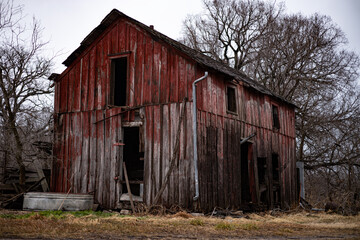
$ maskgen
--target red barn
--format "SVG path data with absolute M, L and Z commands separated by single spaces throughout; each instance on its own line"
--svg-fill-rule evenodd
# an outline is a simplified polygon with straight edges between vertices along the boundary
M 96 201 L 105 208 L 120 208 L 129 196 L 124 175 L 123 162 L 125 162 L 129 182 L 134 201 L 141 201 L 149 205 L 155 204 L 155 196 L 159 195 L 158 203 L 166 206 L 177 205 L 190 209 L 209 211 L 215 207 L 238 209 L 251 205 L 261 205 L 270 208 L 276 206 L 288 207 L 297 201 L 295 146 L 295 106 L 241 73 L 218 62 L 170 38 L 114 9 L 105 18 L 81 43 L 79 47 L 65 60 L 66 70 L 55 78 L 55 132 L 54 159 L 52 175 L 52 190 L 58 192 L 93 193 Z M 192 95 L 193 83 L 198 78 L 196 93 L 195 115 L 193 115 L 194 100 Z M 197 146 L 194 152 L 194 138 Z

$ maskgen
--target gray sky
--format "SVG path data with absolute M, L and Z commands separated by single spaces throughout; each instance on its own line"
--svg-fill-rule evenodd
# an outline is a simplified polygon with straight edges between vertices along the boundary
M 181 34 L 182 22 L 188 14 L 195 14 L 201 12 L 202 8 L 202 0 L 183 0 L 179 1 L 171 0 L 56 0 L 14 0 L 15 4 L 21 4 L 24 8 L 24 14 L 30 19 L 34 17 L 40 21 L 44 30 L 43 35 L 44 39 L 50 41 L 48 48 L 50 52 L 61 53 L 56 59 L 56 63 L 54 71 L 60 73 L 65 67 L 61 64 L 71 52 L 75 50 L 91 30 L 95 28 L 108 13 L 114 8 L 135 19 L 147 25 L 154 25 L 156 30 L 174 39 L 178 39 Z M 285 0 L 286 10 L 287 13 L 295 13 L 300 12 L 306 15 L 310 15 L 316 12 L 330 16 L 334 22 L 338 24 L 345 33 L 349 41 L 349 49 L 354 50 L 360 55 L 360 0 Z

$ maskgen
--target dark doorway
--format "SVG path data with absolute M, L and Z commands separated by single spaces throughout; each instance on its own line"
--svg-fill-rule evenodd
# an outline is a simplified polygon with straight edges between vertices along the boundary
M 273 192 L 273 199 L 275 207 L 280 205 L 280 174 L 279 163 L 279 159 L 278 154 L 273 153 L 272 156 L 272 166 L 273 188 L 272 186 Z
M 249 169 L 248 165 L 249 161 L 248 153 L 249 143 L 245 143 L 241 145 L 241 200 L 242 204 L 247 203 L 249 203 L 251 200 L 250 188 L 249 181 Z
M 259 192 L 260 202 L 264 203 L 268 202 L 267 195 L 268 191 L 267 176 L 267 171 L 266 158 L 257 158 L 258 179 L 259 183 Z
M 125 162 L 128 176 L 130 184 L 130 188 L 133 195 L 136 195 L 142 197 L 144 173 L 144 153 L 140 151 L 139 143 L 140 145 L 139 136 L 139 127 L 124 127 L 124 142 L 125 144 L 123 154 L 123 159 Z M 127 188 L 125 182 L 125 177 L 122 185 L 123 193 L 128 193 Z

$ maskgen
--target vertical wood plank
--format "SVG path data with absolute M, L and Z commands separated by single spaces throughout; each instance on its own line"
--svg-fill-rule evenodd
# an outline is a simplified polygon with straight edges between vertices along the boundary
M 118 28 L 118 51 L 120 52 L 124 52 L 128 50 L 126 44 L 126 25 L 127 25 L 125 21 L 119 21 Z
M 102 52 L 102 41 L 101 41 L 95 46 L 96 50 L 95 57 L 96 55 L 95 62 L 95 67 L 94 65 L 95 73 L 95 91 L 94 104 L 94 108 L 97 110 L 101 109 L 102 89 L 102 78 L 101 74 L 102 74 L 101 68 Z
M 178 122 L 179 116 L 179 106 L 175 103 L 171 104 L 170 105 L 170 117 L 171 115 L 170 122 L 170 147 L 171 145 L 170 152 L 170 156 L 173 156 L 175 149 L 174 150 L 176 139 L 176 133 L 178 126 L 179 120 Z M 169 181 L 170 183 L 169 196 L 169 200 L 170 204 L 174 204 L 177 203 L 178 199 L 178 195 L 179 187 L 178 185 L 179 181 L 179 175 L 178 168 L 174 168 L 174 170 L 173 170 Z
M 165 103 L 169 102 L 170 82 L 168 71 L 168 57 L 167 48 L 163 46 L 161 48 L 161 57 L 160 61 L 161 63 L 160 74 L 159 79 L 160 77 L 160 101 L 161 103 Z
M 178 63 L 177 65 L 178 59 L 178 55 L 177 55 L 173 52 L 171 52 L 170 63 L 171 61 L 170 80 L 170 102 L 177 102 L 179 101 L 178 92 L 179 87 L 178 76 L 179 76 L 178 69 Z
M 161 45 L 156 41 L 154 41 L 153 46 L 153 55 L 152 78 L 152 86 L 151 90 L 152 94 L 152 103 L 159 103 L 160 99 L 160 95 L 161 77 L 161 73 L 160 75 L 161 69 Z
M 129 57 L 129 66 L 128 93 L 128 97 L 127 102 L 129 106 L 134 106 L 135 100 L 135 75 L 135 71 L 137 55 L 137 45 L 138 47 L 137 40 L 137 32 L 135 28 L 133 27 L 129 27 L 129 37 L 130 51 L 132 52 Z
M 81 91 L 82 65 L 83 59 L 81 59 L 80 62 L 77 63 L 74 68 L 74 72 L 73 77 L 74 77 L 73 90 L 73 104 L 72 111 L 76 112 L 80 111 L 81 105 Z
M 96 66 L 95 68 L 96 60 L 96 47 L 94 47 L 90 50 L 89 55 L 89 70 L 88 91 L 87 108 L 85 109 L 90 110 L 94 110 L 95 108 L 96 82 Z
M 144 156 L 145 160 L 144 164 L 145 174 L 144 172 L 145 187 L 144 191 L 145 196 L 145 200 L 147 204 L 151 204 L 152 202 L 152 197 L 150 196 L 155 195 L 151 192 L 153 191 L 152 185 L 153 186 L 152 180 L 151 175 L 152 177 L 152 168 L 153 170 L 152 161 L 152 155 L 153 133 L 153 110 L 151 106 L 145 108 L 145 124 L 146 128 L 145 133 L 145 151 Z
M 81 77 L 81 111 L 87 111 L 88 109 L 88 105 L 87 107 L 88 102 L 89 84 L 89 54 L 90 53 L 86 54 L 82 60 Z
M 97 148 L 96 156 L 97 166 L 96 171 L 97 169 L 96 180 L 96 193 L 95 198 L 99 203 L 103 203 L 104 185 L 104 133 L 104 121 L 99 121 L 103 119 L 103 114 L 102 110 L 97 110 L 96 113 L 96 120 L 101 122 L 96 123 L 96 150 Z
M 111 152 L 115 150 L 112 142 L 111 129 L 110 130 L 112 118 L 109 117 L 113 114 L 111 114 L 111 110 L 105 110 L 104 113 L 104 117 L 108 118 L 103 122 L 105 123 L 104 128 L 104 138 L 105 136 L 104 143 L 104 179 L 103 204 L 111 208 L 115 207 L 114 203 L 114 199 L 113 198 L 111 202 L 110 200 L 112 195 L 112 199 L 115 194 L 115 188 L 110 189 L 110 185 L 114 182 L 114 175 L 111 179 L 112 168 L 111 170 Z
M 153 40 L 148 36 L 146 36 L 145 61 L 144 84 L 144 91 L 143 95 L 144 97 L 144 101 L 143 99 L 144 104 L 149 103 L 152 101 L 152 75 L 153 69 L 152 71 L 153 65 L 153 56 L 152 58 L 153 50 Z
M 82 137 L 81 113 L 79 112 L 75 112 L 72 117 L 73 141 L 72 145 L 73 153 L 72 151 L 74 169 L 73 176 L 73 192 L 76 193 L 80 193 L 81 191 L 81 180 L 84 176 L 83 177 L 81 173 L 82 165 L 82 144 L 81 139 L 82 141 Z
M 185 132 L 186 124 L 186 117 L 184 117 L 184 119 L 180 127 L 179 149 L 179 158 L 177 164 L 178 168 L 177 166 L 179 177 L 179 184 L 178 182 L 179 188 L 179 197 L 178 201 L 179 205 L 184 205 L 186 200 L 186 196 L 185 192 L 189 191 L 186 187 L 186 169 L 187 171 L 186 164 L 187 161 L 186 156 L 186 149 L 187 145 L 186 140 L 186 130 Z M 179 118 L 178 120 L 180 125 L 181 110 L 183 107 L 183 103 L 179 103 Z M 184 114 L 186 113 L 184 110 Z
M 154 121 L 153 138 L 153 155 L 152 164 L 153 176 L 152 180 L 155 181 L 153 186 L 155 186 L 155 188 L 153 192 L 154 193 L 152 197 L 155 198 L 155 196 L 159 190 L 162 181 L 161 166 L 161 147 L 160 149 L 161 143 L 161 134 L 160 115 L 160 106 L 154 106 L 153 109 L 153 117 Z
M 224 180 L 223 178 L 224 183 L 223 187 L 224 195 L 224 208 L 228 208 L 230 204 L 229 191 L 229 179 L 230 181 L 229 174 L 229 167 L 230 169 L 229 162 L 229 154 L 231 150 L 231 145 L 230 147 L 231 142 L 229 142 L 230 129 L 229 128 L 229 121 L 230 120 L 226 119 L 224 121 L 224 134 L 223 136 L 224 152 L 223 172 Z
M 170 141 L 170 127 L 169 116 L 170 118 L 169 111 L 169 105 L 168 104 L 164 105 L 163 104 L 162 117 L 161 115 L 162 121 L 162 128 L 161 126 L 162 136 L 162 169 L 161 173 L 163 177 L 166 176 L 167 172 L 168 172 L 171 159 L 171 157 L 169 153 L 170 147 L 169 149 Z M 169 181 L 166 187 L 163 192 L 161 200 L 163 204 L 168 205 L 168 199 L 169 189 L 173 186 L 169 186 Z
M 217 161 L 218 166 L 217 173 L 217 178 L 218 183 L 217 187 L 218 201 L 218 205 L 216 206 L 223 207 L 224 207 L 224 188 L 223 190 L 224 182 L 224 174 L 223 176 L 224 168 L 224 137 L 223 118 L 222 116 L 218 116 L 217 125 L 216 147 Z
M 186 178 L 186 189 L 189 189 L 186 191 L 185 198 L 186 202 L 184 207 L 188 208 L 192 208 L 193 198 L 195 195 L 194 175 L 194 171 L 193 158 L 194 158 L 193 149 L 194 145 L 193 145 L 192 116 L 192 102 L 187 102 L 185 116 L 186 116 L 185 121 L 186 122 L 185 131 L 187 132 L 186 137 L 186 173 L 187 173 Z
M 73 108 L 74 94 L 74 81 L 75 81 L 74 77 L 75 73 L 73 72 L 76 70 L 72 69 L 67 75 L 68 75 L 68 94 L 67 103 L 67 111 L 69 112 L 73 112 Z
M 179 101 L 185 97 L 187 97 L 187 93 L 186 70 L 185 62 L 184 58 L 180 57 L 179 57 L 177 62 L 179 75 Z
M 89 150 L 89 171 L 88 176 L 89 174 L 88 182 L 88 186 L 87 191 L 92 193 L 96 192 L 96 183 L 97 175 L 96 177 L 97 172 L 96 170 L 98 165 L 97 164 L 97 126 L 95 123 L 97 119 L 96 118 L 96 111 L 90 111 L 89 114 L 90 121 L 89 124 L 90 137 Z
M 80 192 L 83 193 L 87 193 L 88 191 L 89 171 L 89 163 L 90 153 L 89 155 L 90 147 L 90 125 L 89 127 L 90 121 L 90 112 L 83 112 L 82 111 L 81 116 L 82 133 L 80 137 L 82 138 L 82 148 L 81 146 L 82 151 L 81 156 L 82 160 L 81 169 L 81 188 Z
M 141 105 L 142 101 L 143 83 L 143 75 L 144 51 L 144 36 L 142 32 L 138 32 L 137 37 L 137 49 L 135 63 L 135 76 L 134 83 L 135 89 L 134 96 L 135 94 L 134 104 L 135 106 L 140 105 Z
M 68 96 L 68 86 L 69 88 L 68 79 L 68 74 L 67 74 L 61 79 L 60 88 L 61 89 L 60 96 L 60 112 L 62 113 L 67 112 Z

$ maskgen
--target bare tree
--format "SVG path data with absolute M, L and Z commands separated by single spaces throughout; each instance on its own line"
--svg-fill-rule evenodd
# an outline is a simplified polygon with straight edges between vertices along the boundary
M 239 70 L 245 70 L 247 65 L 251 64 L 254 60 L 255 53 L 260 50 L 259 39 L 264 38 L 270 34 L 269 27 L 278 17 L 283 11 L 283 6 L 269 3 L 257 0 L 237 1 L 231 0 L 205 0 L 204 3 L 206 13 L 201 15 L 189 15 L 184 22 L 183 39 L 180 40 L 189 46 L 202 52 Z
M 262 1 L 234 0 L 204 0 L 205 13 L 201 15 L 189 16 L 184 22 L 184 33 L 182 42 L 198 50 L 239 70 L 243 70 L 250 76 L 284 98 L 293 102 L 298 106 L 296 123 L 297 139 L 297 159 L 304 162 L 309 172 L 319 171 L 330 176 L 336 173 L 342 181 L 345 177 L 349 186 L 354 182 L 354 177 L 359 171 L 360 164 L 359 145 L 360 92 L 358 84 L 360 60 L 358 55 L 353 52 L 346 50 L 347 39 L 341 30 L 329 17 L 317 14 L 307 17 L 300 14 L 290 15 L 285 14 L 283 10 L 284 6 Z
M 20 184 L 25 184 L 24 145 L 27 141 L 25 131 L 31 121 L 36 121 L 44 106 L 43 104 L 44 98 L 41 96 L 51 93 L 50 82 L 44 81 L 44 77 L 49 76 L 52 63 L 52 58 L 46 58 L 41 55 L 46 43 L 41 41 L 41 29 L 38 23 L 35 19 L 29 29 L 22 21 L 21 7 L 14 7 L 12 1 L 8 1 L 0 3 L 0 39 L 1 43 L 0 48 L 0 117 L 4 126 L 4 134 L 7 138 L 7 148 L 12 152 L 20 170 Z
M 350 124 L 357 116 L 350 117 L 348 116 L 358 114 L 359 98 L 359 89 L 356 82 L 359 68 L 359 58 L 355 53 L 344 50 L 343 48 L 347 41 L 342 31 L 334 25 L 329 17 L 316 15 L 309 17 L 304 17 L 300 15 L 283 16 L 271 25 L 272 36 L 261 39 L 260 43 L 263 48 L 259 52 L 256 63 L 253 67 L 252 75 L 270 89 L 299 106 L 296 123 L 298 142 L 298 160 L 307 163 L 320 160 L 319 155 L 319 149 L 323 147 L 330 147 L 329 143 L 322 143 L 321 138 L 326 138 L 335 140 L 332 135 L 339 137 L 340 132 L 331 132 L 331 130 L 343 128 L 341 124 L 346 122 Z

